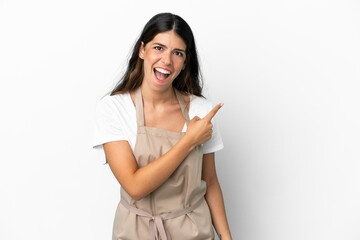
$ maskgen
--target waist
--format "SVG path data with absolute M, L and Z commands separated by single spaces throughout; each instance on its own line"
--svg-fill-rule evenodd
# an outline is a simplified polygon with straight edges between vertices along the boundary
M 122 198 L 120 202 L 123 206 L 129 210 L 130 212 L 143 217 L 149 218 L 149 234 L 150 240 L 156 240 L 160 239 L 163 240 L 167 240 L 167 238 L 163 221 L 166 220 L 182 216 L 187 214 L 191 212 L 199 206 L 204 200 L 203 196 L 200 200 L 199 200 L 194 204 L 186 208 L 172 212 L 160 214 L 161 215 L 153 215 L 149 213 L 148 212 L 130 205 L 127 201 Z

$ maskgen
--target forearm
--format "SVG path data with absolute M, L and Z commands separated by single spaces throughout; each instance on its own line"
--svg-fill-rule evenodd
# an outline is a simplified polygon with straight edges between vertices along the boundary
M 219 237 L 221 234 L 221 240 L 227 240 L 232 239 L 231 236 L 226 216 L 223 198 L 220 186 L 217 180 L 214 180 L 212 183 L 208 184 L 207 191 L 205 197 L 209 207 L 214 227 Z
M 172 147 L 169 151 L 159 158 L 141 168 L 137 169 L 133 176 L 133 188 L 136 189 L 136 198 L 140 199 L 147 195 L 153 191 L 166 181 L 186 157 L 190 153 L 194 147 L 189 140 L 184 136 L 179 142 Z

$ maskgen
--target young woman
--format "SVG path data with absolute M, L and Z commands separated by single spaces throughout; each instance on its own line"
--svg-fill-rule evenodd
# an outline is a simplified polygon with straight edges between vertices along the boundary
M 213 224 L 218 235 L 224 240 L 231 239 L 230 233 L 225 213 L 223 198 L 215 171 L 214 152 L 223 148 L 222 140 L 211 120 L 223 104 L 214 107 L 202 97 L 199 67 L 194 39 L 191 29 L 181 17 L 168 13 L 162 13 L 151 18 L 144 28 L 134 47 L 126 73 L 112 93 L 99 101 L 96 112 L 96 124 L 94 136 L 94 148 L 104 149 L 107 162 L 121 186 L 121 200 L 117 208 L 113 228 L 113 240 L 128 239 L 159 239 L 163 240 L 214 239 Z

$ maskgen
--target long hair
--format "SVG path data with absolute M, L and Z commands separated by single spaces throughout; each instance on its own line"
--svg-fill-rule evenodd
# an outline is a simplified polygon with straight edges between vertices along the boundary
M 143 66 L 143 60 L 138 56 L 142 41 L 145 45 L 149 42 L 159 33 L 173 30 L 176 34 L 182 38 L 186 45 L 186 62 L 185 69 L 181 71 L 172 84 L 174 88 L 182 92 L 183 92 L 203 97 L 201 93 L 203 85 L 194 37 L 190 26 L 179 16 L 169 13 L 161 13 L 154 16 L 148 21 L 133 48 L 132 54 L 129 60 L 127 68 L 125 73 L 116 86 L 111 92 L 111 95 L 122 93 L 138 88 L 142 83 L 144 77 Z

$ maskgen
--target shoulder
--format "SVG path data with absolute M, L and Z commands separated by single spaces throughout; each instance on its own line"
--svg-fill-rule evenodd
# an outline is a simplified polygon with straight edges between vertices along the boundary
M 130 108 L 131 110 L 132 104 L 131 106 L 132 102 L 130 96 L 130 95 L 127 91 L 126 93 L 122 93 L 113 95 L 107 95 L 100 99 L 97 104 L 96 109 L 97 112 L 108 112 L 129 111 Z
M 192 104 L 199 105 L 203 107 L 210 106 L 211 108 L 212 104 L 210 101 L 203 97 L 194 95 L 193 94 L 189 94 L 184 92 L 180 92 L 183 98 L 187 105 Z
M 213 107 L 213 106 L 212 102 L 207 99 L 206 98 L 194 95 L 190 95 L 190 104 L 189 115 L 203 117 L 207 115 L 211 110 Z
M 99 100 L 97 105 L 125 105 L 129 103 L 130 97 L 129 92 L 125 92 L 127 93 L 121 93 L 113 95 L 107 95 L 103 97 Z
M 197 96 L 195 95 L 191 95 L 191 103 L 199 105 L 205 107 L 210 107 L 212 106 L 212 102 L 204 97 Z

